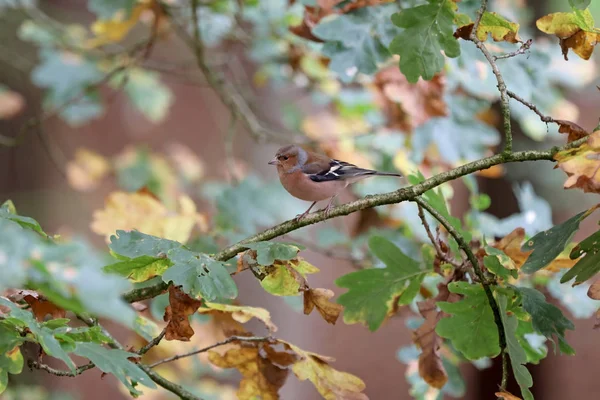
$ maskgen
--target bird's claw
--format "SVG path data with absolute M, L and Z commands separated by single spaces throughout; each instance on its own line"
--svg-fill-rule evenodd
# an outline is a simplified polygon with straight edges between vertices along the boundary
M 296 218 L 295 216 L 294 221 L 298 222 L 299 221 L 300 221 L 306 217 L 309 213 L 308 211 L 306 212 L 305 212 L 301 214 L 296 215 Z

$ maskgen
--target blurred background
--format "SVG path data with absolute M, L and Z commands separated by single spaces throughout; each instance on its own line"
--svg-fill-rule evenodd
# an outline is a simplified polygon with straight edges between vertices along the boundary
M 501 123 L 494 77 L 471 43 L 461 42 L 462 56 L 448 61 L 444 73 L 428 84 L 409 85 L 399 72 L 396 59 L 372 73 L 348 81 L 327 61 L 320 42 L 311 40 L 305 15 L 306 1 L 201 1 L 200 21 L 206 60 L 226 85 L 217 90 L 177 30 L 190 31 L 184 2 L 165 1 L 175 16 L 167 16 L 154 1 L 143 2 L 144 8 L 103 26 L 97 22 L 115 17 L 106 2 L 65 0 L 23 1 L 0 0 L 0 200 L 12 199 L 20 214 L 36 218 L 47 232 L 83 238 L 105 252 L 107 234 L 134 223 L 135 217 L 103 227 L 101 215 L 111 193 L 149 190 L 171 210 L 178 210 L 180 195 L 191 197 L 200 217 L 191 243 L 199 249 L 218 248 L 293 217 L 309 205 L 291 198 L 279 185 L 276 171 L 267 164 L 281 144 L 303 143 L 335 157 L 367 167 L 405 171 L 419 169 L 427 176 L 493 153 L 501 144 Z M 242 304 L 267 308 L 280 329 L 276 335 L 309 350 L 336 358 L 335 367 L 364 379 L 370 399 L 408 398 L 409 391 L 418 392 L 415 356 L 411 356 L 410 310 L 401 311 L 374 333 L 361 325 L 328 324 L 317 315 L 303 316 L 298 298 L 278 298 L 263 291 L 252 274 L 236 275 Z M 599 124 L 598 51 L 587 62 L 573 55 L 565 62 L 556 39 L 535 30 L 535 20 L 546 13 L 569 10 L 567 0 L 490 0 L 490 8 L 521 24 L 520 37 L 536 39 L 529 52 L 500 64 L 509 87 L 555 118 L 570 120 L 591 131 Z M 501 238 L 520 225 L 531 236 L 598 202 L 596 196 L 562 188 L 566 175 L 546 162 L 511 164 L 448 185 L 453 215 L 474 217 L 487 238 Z M 310 279 L 311 285 L 342 293 L 333 280 L 369 261 L 364 238 L 375 229 L 384 232 L 409 253 L 424 236 L 415 208 L 405 203 L 333 219 L 282 237 L 308 246 L 302 256 L 322 270 Z M 600 354 L 593 316 L 599 305 L 586 297 L 586 285 L 572 289 L 551 275 L 544 293 L 565 311 L 577 328 L 566 335 L 577 356 L 556 356 L 549 345 L 547 359 L 529 368 L 534 378 L 533 394 L 539 399 L 592 398 L 600 391 L 596 368 Z M 92 370 L 76 378 L 60 378 L 35 370 L 13 377 L 2 399 L 73 399 L 130 398 L 115 379 Z M 164 371 L 167 378 L 189 373 L 205 399 L 235 399 L 237 372 L 216 370 L 200 358 L 183 360 Z M 547 126 L 525 107 L 513 105 L 515 149 L 546 149 L 565 141 L 553 126 Z M 461 363 L 462 379 L 446 396 L 468 399 L 488 398 L 497 388 L 500 366 L 484 359 L 478 366 Z M 340 203 L 401 187 L 395 180 L 375 179 L 343 194 Z M 312 384 L 290 377 L 281 392 L 282 399 L 320 399 Z M 205 322 L 198 321 L 196 336 L 188 346 L 200 347 L 216 341 Z M 127 345 L 139 345 L 143 340 L 114 323 L 106 325 Z M 224 104 L 222 93 L 232 90 L 248 109 Z M 595 230 L 596 219 L 587 219 L 574 240 L 580 240 Z M 142 399 L 173 398 L 165 390 L 146 391 Z M 460 11 L 472 14 L 479 2 L 462 0 Z M 513 45 L 490 42 L 489 47 L 498 52 L 518 49 Z M 164 352 L 188 349 L 181 343 L 167 344 Z M 593 1 L 589 11 L 600 20 L 600 4 Z M 474 211 L 474 198 L 483 203 L 492 202 Z M 407 7 L 420 2 L 399 1 L 398 6 Z

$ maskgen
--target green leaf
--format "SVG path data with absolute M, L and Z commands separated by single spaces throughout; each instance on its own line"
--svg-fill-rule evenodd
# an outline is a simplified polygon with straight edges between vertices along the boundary
M 123 18 L 127 18 L 131 13 L 135 4 L 136 4 L 136 0 L 88 0 L 88 9 L 96 15 L 100 19 L 112 19 L 117 14 L 122 14 Z
M 531 316 L 533 328 L 534 329 L 552 341 L 555 334 L 558 338 L 561 351 L 567 354 L 574 354 L 574 350 L 568 345 L 565 339 L 565 332 L 567 329 L 574 330 L 574 326 L 572 322 L 564 316 L 561 310 L 555 306 L 547 302 L 544 295 L 535 289 L 523 287 L 517 287 L 517 292 L 521 294 L 523 307 Z
M 23 267 L 30 256 L 31 248 L 38 238 L 36 234 L 23 228 L 11 220 L 0 218 L 0 293 L 9 288 L 22 287 L 27 277 L 27 269 Z
M 498 330 L 494 318 L 492 309 L 489 304 L 488 299 L 481 285 L 464 282 L 453 282 L 448 285 L 449 292 L 460 294 L 466 297 L 455 303 L 445 302 L 438 302 L 437 305 L 442 311 L 451 315 L 440 320 L 436 327 L 436 333 L 440 336 L 450 340 L 455 348 L 459 351 L 469 360 L 474 360 L 484 357 L 496 357 L 500 352 Z
M 150 341 L 157 336 L 160 332 L 160 330 L 155 322 L 150 319 L 140 316 L 138 316 L 135 321 L 134 328 L 135 332 L 143 338 L 148 341 Z M 164 308 L 161 313 L 160 317 L 162 320 L 164 313 Z
M 485 256 L 483 260 L 484 265 L 490 272 L 506 281 L 508 281 L 510 277 L 516 278 L 515 274 L 518 276 L 517 270 L 512 270 L 508 269 L 502 265 L 499 259 L 495 255 Z
M 597 231 L 582 241 L 571 251 L 570 256 L 571 259 L 576 259 L 583 256 L 578 262 L 561 277 L 560 282 L 563 283 L 567 282 L 574 278 L 575 278 L 573 286 L 580 284 L 593 277 L 596 273 L 600 271 L 600 231 Z
M 193 252 L 183 248 L 168 250 L 167 256 L 173 264 L 168 270 L 163 273 L 162 278 L 168 284 L 171 280 L 175 286 L 182 286 L 184 291 L 194 297 L 200 296 L 207 301 L 223 302 L 237 297 L 238 293 L 237 287 L 226 268 L 224 263 L 215 260 L 204 254 Z
M 127 259 L 134 259 L 141 256 L 158 257 L 165 254 L 170 250 L 184 246 L 178 242 L 145 234 L 135 230 L 129 231 L 117 230 L 116 235 L 111 236 L 109 247 L 114 253 Z
M 581 9 L 579 10 L 583 10 L 589 7 L 591 3 L 591 0 L 569 0 L 569 3 L 571 7 Z
M 0 207 L 0 217 L 17 223 L 23 227 L 23 228 L 30 229 L 40 234 L 45 237 L 49 237 L 42 229 L 38 222 L 32 218 L 24 216 L 17 215 L 16 208 L 11 200 L 7 200 Z
M 538 233 L 522 246 L 521 250 L 527 252 L 533 250 L 533 252 L 528 258 L 521 268 L 524 273 L 533 273 L 543 268 L 551 263 L 565 248 L 569 243 L 578 229 L 581 221 L 591 214 L 598 207 L 595 206 L 590 209 L 578 214 L 561 224 L 557 225 L 546 231 Z
M 489 33 L 495 41 L 506 41 L 512 43 L 518 43 L 518 36 L 519 24 L 511 22 L 506 19 L 502 16 L 493 12 L 485 12 L 482 17 L 477 32 L 477 36 L 480 41 L 486 41 Z
M 412 301 L 421 282 L 428 271 L 420 269 L 418 262 L 408 257 L 397 247 L 393 243 L 382 237 L 374 236 L 369 239 L 369 247 L 372 253 L 385 264 L 386 268 L 378 268 L 368 269 L 351 273 L 338 278 L 335 283 L 339 286 L 350 290 L 338 297 L 337 302 L 344 306 L 344 322 L 348 324 L 363 323 L 372 331 L 378 329 L 388 315 L 399 301 L 403 304 L 407 304 Z
M 524 350 L 527 356 L 527 363 L 538 364 L 541 360 L 547 356 L 547 349 L 545 345 L 546 337 L 535 332 L 531 321 L 526 321 L 519 319 L 516 334 L 519 343 Z
M 113 88 L 120 88 L 124 81 L 123 90 L 127 95 L 135 107 L 140 112 L 153 123 L 158 123 L 164 120 L 174 100 L 173 95 L 169 88 L 162 83 L 159 78 L 159 74 L 141 69 L 137 68 L 133 68 L 117 75 L 109 82 Z
M 117 349 L 108 349 L 96 343 L 77 343 L 74 353 L 82 357 L 88 358 L 91 361 L 103 372 L 112 374 L 118 379 L 133 393 L 138 395 L 141 394 L 132 384 L 130 380 L 136 383 L 140 383 L 150 388 L 156 388 L 156 386 L 146 373 L 135 364 L 128 360 L 129 357 L 140 357 L 136 354 Z
M 268 292 L 274 295 L 281 296 L 293 296 L 298 294 L 300 288 L 300 284 L 294 271 L 298 273 L 304 277 L 308 274 L 312 274 L 317 272 L 320 270 L 304 260 L 300 259 L 301 260 L 292 260 L 287 262 L 283 262 L 283 265 L 279 264 L 272 265 L 265 269 L 268 274 L 260 281 L 262 287 Z
M 460 56 L 460 45 L 454 36 L 453 23 L 455 15 L 456 5 L 452 0 L 428 0 L 428 4 L 405 9 L 392 16 L 392 22 L 397 26 L 405 29 L 390 43 L 390 52 L 400 55 L 400 69 L 404 74 L 409 82 L 416 83 L 420 76 L 425 80 L 430 80 L 443 69 L 445 62 L 443 51 L 446 57 L 454 58 Z
M 153 257 L 144 255 L 139 257 L 109 265 L 104 267 L 104 271 L 118 274 L 128 278 L 134 282 L 142 282 L 162 274 L 171 266 L 171 262 L 165 258 Z
M 507 298 L 505 294 L 498 292 L 497 299 L 501 312 L 509 356 L 514 376 L 521 389 L 522 396 L 524 400 L 534 400 L 533 396 L 529 388 L 533 386 L 533 380 L 529 372 L 525 366 L 527 362 L 527 356 L 525 351 L 519 343 L 517 336 L 518 320 L 514 315 L 507 315 Z
M 257 263 L 264 266 L 272 265 L 277 260 L 283 261 L 290 260 L 296 257 L 301 248 L 296 245 L 287 244 L 286 243 L 265 241 L 263 242 L 250 243 L 244 246 L 257 252 Z
M 37 322 L 29 311 L 23 310 L 18 307 L 13 303 L 5 299 L 0 297 L 0 305 L 10 308 L 10 316 L 20 321 L 29 328 L 29 330 L 36 340 L 43 348 L 46 354 L 57 358 L 63 361 L 68 366 L 71 371 L 74 371 L 75 365 L 54 335 L 53 330 Z
M 324 18 L 312 30 L 312 34 L 326 42 L 321 52 L 330 59 L 329 70 L 336 72 L 342 82 L 351 82 L 359 72 L 372 75 L 377 71 L 378 65 L 388 60 L 391 55 L 387 48 L 393 37 L 398 31 L 390 21 L 390 17 L 397 8 L 394 4 L 360 8 L 344 14 L 333 14 Z
M 8 373 L 13 374 L 20 374 L 22 371 L 24 360 L 21 352 L 19 346 L 7 352 L 0 355 L 0 394 L 7 388 L 8 380 Z

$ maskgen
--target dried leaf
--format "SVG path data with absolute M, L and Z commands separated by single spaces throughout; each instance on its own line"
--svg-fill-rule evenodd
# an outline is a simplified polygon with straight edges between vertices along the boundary
M 577 140 L 586 136 L 589 134 L 585 129 L 578 125 L 570 121 L 562 120 L 555 120 L 559 125 L 559 133 L 568 133 L 568 143 Z
M 100 182 L 110 171 L 110 164 L 103 156 L 93 151 L 79 147 L 75 154 L 75 158 L 67 164 L 66 169 L 67 179 L 69 183 L 74 189 L 82 191 L 89 191 L 95 189 L 99 186 Z
M 445 88 L 445 78 L 442 74 L 436 75 L 431 81 L 420 80 L 414 84 L 409 83 L 404 74 L 401 73 L 397 66 L 391 66 L 383 69 L 376 74 L 374 83 L 375 89 L 376 101 L 387 115 L 388 127 L 408 132 L 428 121 L 429 119 L 448 115 L 448 109 L 443 96 Z
M 51 314 L 52 319 L 63 318 L 66 316 L 66 311 L 63 309 L 57 306 L 43 297 L 36 293 L 37 294 L 29 294 L 25 295 L 23 299 L 30 305 L 34 315 L 38 321 L 44 321 L 46 315 Z
M 503 391 L 501 392 L 496 392 L 495 395 L 496 395 L 498 399 L 511 400 L 522 400 L 521 398 L 514 395 L 508 392 Z
M 335 324 L 340 314 L 343 310 L 343 306 L 339 304 L 331 302 L 330 299 L 334 296 L 334 292 L 328 289 L 319 288 L 315 289 L 308 289 L 303 292 L 304 308 L 304 314 L 309 315 L 316 306 L 318 312 L 319 312 L 325 321 L 331 324 Z
M 210 351 L 208 356 L 209 360 L 212 364 L 222 368 L 237 368 L 243 377 L 240 383 L 240 387 L 237 393 L 238 399 L 243 400 L 252 400 L 258 398 L 265 400 L 275 400 L 279 399 L 278 392 L 285 382 L 289 371 L 272 363 L 270 359 L 262 356 L 258 347 L 238 347 L 228 351 L 223 355 Z
M 567 174 L 568 178 L 563 187 L 567 189 L 579 188 L 586 192 L 600 193 L 600 129 L 591 134 L 587 142 L 576 148 L 558 152 L 554 157 L 557 162 L 557 166 Z
M 202 314 L 212 314 L 214 310 L 231 314 L 231 317 L 236 321 L 242 323 L 247 323 L 251 318 L 256 318 L 263 322 L 270 332 L 276 332 L 278 328 L 272 323 L 269 311 L 263 308 L 246 306 L 240 306 L 207 302 L 204 308 L 199 308 L 198 312 Z
M 425 320 L 413 334 L 413 341 L 422 350 L 419 356 L 418 365 L 419 375 L 431 386 L 437 389 L 441 389 L 446 384 L 448 377 L 442 362 L 439 352 L 442 340 L 435 332 L 435 328 L 438 322 L 445 313 L 437 311 L 436 302 L 441 301 L 452 302 L 458 300 L 460 296 L 454 293 L 450 293 L 447 286 L 447 282 L 443 282 L 438 285 L 438 294 L 436 297 L 417 303 L 419 311 Z
M 280 342 L 288 346 L 303 359 L 294 364 L 292 368 L 295 375 L 301 380 L 310 380 L 322 396 L 327 400 L 368 400 L 368 397 L 362 392 L 365 388 L 364 382 L 359 378 L 349 373 L 337 371 L 327 363 L 334 359 L 310 352 L 305 351 L 294 345 L 280 340 Z
M 600 280 L 596 280 L 589 288 L 587 294 L 589 298 L 596 300 L 600 300 Z
M 206 219 L 204 215 L 197 213 L 195 203 L 187 196 L 179 196 L 179 206 L 177 212 L 170 210 L 150 194 L 144 193 L 113 192 L 108 198 L 104 209 L 95 211 L 91 228 L 94 232 L 105 236 L 108 241 L 115 231 L 136 229 L 147 234 L 184 243 L 188 240 L 193 229 L 197 227 L 204 232 L 207 228 Z
M 169 286 L 169 305 L 165 308 L 164 321 L 168 322 L 165 337 L 166 340 L 174 340 L 189 341 L 194 334 L 194 331 L 189 322 L 189 316 L 195 313 L 201 305 L 203 301 L 192 298 L 186 294 L 178 287 Z

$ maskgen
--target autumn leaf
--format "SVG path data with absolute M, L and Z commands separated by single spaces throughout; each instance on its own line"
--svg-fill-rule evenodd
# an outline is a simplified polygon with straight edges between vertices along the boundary
M 600 193 L 600 129 L 591 134 L 585 143 L 576 148 L 561 151 L 555 154 L 554 158 L 557 162 L 557 166 L 567 174 L 568 178 L 564 184 L 564 189 L 579 188 L 586 192 Z
M 521 40 L 518 36 L 519 24 L 511 22 L 494 12 L 485 12 L 482 16 L 477 31 L 477 38 L 481 41 L 486 41 L 488 34 L 491 35 L 492 39 L 497 42 L 504 41 L 511 43 L 520 43 Z M 455 38 L 461 38 L 465 40 L 469 40 L 474 26 L 473 22 L 460 26 L 454 34 Z
M 596 300 L 600 300 L 600 280 L 596 280 L 588 289 L 587 295 L 592 299 Z
M 586 60 L 590 58 L 595 46 L 600 40 L 600 30 L 594 27 L 594 20 L 589 9 L 581 10 L 575 9 L 571 12 L 562 12 L 545 15 L 536 21 L 537 28 L 543 32 L 549 34 L 553 34 L 560 39 L 560 44 L 565 60 L 568 60 L 567 54 L 570 48 L 580 57 Z
M 559 126 L 559 133 L 564 133 L 568 134 L 567 142 L 570 143 L 573 141 L 577 140 L 586 136 L 589 134 L 585 129 L 578 125 L 570 121 L 564 120 L 554 120 Z
M 525 230 L 522 228 L 517 228 L 499 241 L 490 245 L 492 247 L 501 250 L 514 262 L 516 268 L 520 269 L 530 256 L 533 251 L 531 250 L 525 250 L 522 246 L 525 240 Z M 570 259 L 567 254 L 561 253 L 543 268 L 547 270 L 556 271 L 572 267 L 576 261 Z
M 448 115 L 448 109 L 443 96 L 446 85 L 446 79 L 444 75 L 438 74 L 429 81 L 421 80 L 413 84 L 409 83 L 405 75 L 395 66 L 390 66 L 379 71 L 375 76 L 373 91 L 376 95 L 375 99 L 387 116 L 388 128 L 409 132 L 434 117 L 440 117 Z
M 280 340 L 280 342 L 285 344 L 291 348 L 302 359 L 293 365 L 292 370 L 299 380 L 310 380 L 321 395 L 327 400 L 337 400 L 341 399 L 354 400 L 368 400 L 368 397 L 362 392 L 366 387 L 363 381 L 359 378 L 349 373 L 337 371 L 327 363 L 334 360 L 315 353 L 305 351 L 294 345 Z
M 279 400 L 278 392 L 285 382 L 289 371 L 276 365 L 269 359 L 260 354 L 260 347 L 253 346 L 251 347 L 240 347 L 231 349 L 222 355 L 210 350 L 208 357 L 210 362 L 214 365 L 223 368 L 235 368 L 243 375 L 237 395 L 239 400 L 253 400 L 257 398 L 265 400 Z
M 169 286 L 169 306 L 165 308 L 164 320 L 168 322 L 165 335 L 165 340 L 174 340 L 189 341 L 194 334 L 194 331 L 189 322 L 189 316 L 195 313 L 203 301 L 192 298 L 186 294 L 178 287 Z
M 327 323 L 335 324 L 340 314 L 343 310 L 343 306 L 339 304 L 331 302 L 330 299 L 334 296 L 334 292 L 328 289 L 318 288 L 316 289 L 308 289 L 303 292 L 303 300 L 304 306 L 303 310 L 305 315 L 309 315 L 315 307 Z
M 495 395 L 496 395 L 498 399 L 509 400 L 521 400 L 521 398 L 514 395 L 508 392 L 503 391 L 501 392 L 496 392 Z
M 63 318 L 66 316 L 66 311 L 52 303 L 42 296 L 36 293 L 28 294 L 23 297 L 23 298 L 30 306 L 34 315 L 38 321 L 44 321 L 45 317 L 49 314 L 52 318 L 52 319 Z
M 104 209 L 94 212 L 91 228 L 94 232 L 105 236 L 107 241 L 118 230 L 135 230 L 151 235 L 184 243 L 188 240 L 194 228 L 198 227 L 201 231 L 205 231 L 207 227 L 205 215 L 197 213 L 195 203 L 187 196 L 179 196 L 179 206 L 176 212 L 170 210 L 150 194 L 144 193 L 113 192 L 108 198 Z
M 427 384 L 437 389 L 441 389 L 445 385 L 448 380 L 448 376 L 442 362 L 439 352 L 442 340 L 434 330 L 438 322 L 444 314 L 442 311 L 438 312 L 436 304 L 438 301 L 453 302 L 459 299 L 458 295 L 449 292 L 446 281 L 438 285 L 439 292 L 437 296 L 417 303 L 419 311 L 425 320 L 413 333 L 413 341 L 421 350 L 418 361 L 418 366 L 419 374 Z
M 89 191 L 98 187 L 101 180 L 110 172 L 110 165 L 104 157 L 93 151 L 79 147 L 75 154 L 75 158 L 67 164 L 66 169 L 67 179 L 69 183 L 74 189 L 82 191 Z
M 277 327 L 272 323 L 269 311 L 263 308 L 246 306 L 241 306 L 206 302 L 205 307 L 197 309 L 199 314 L 211 314 L 215 310 L 221 312 L 230 313 L 234 320 L 241 323 L 247 323 L 250 319 L 255 318 L 263 322 L 269 331 L 272 333 L 277 331 Z

